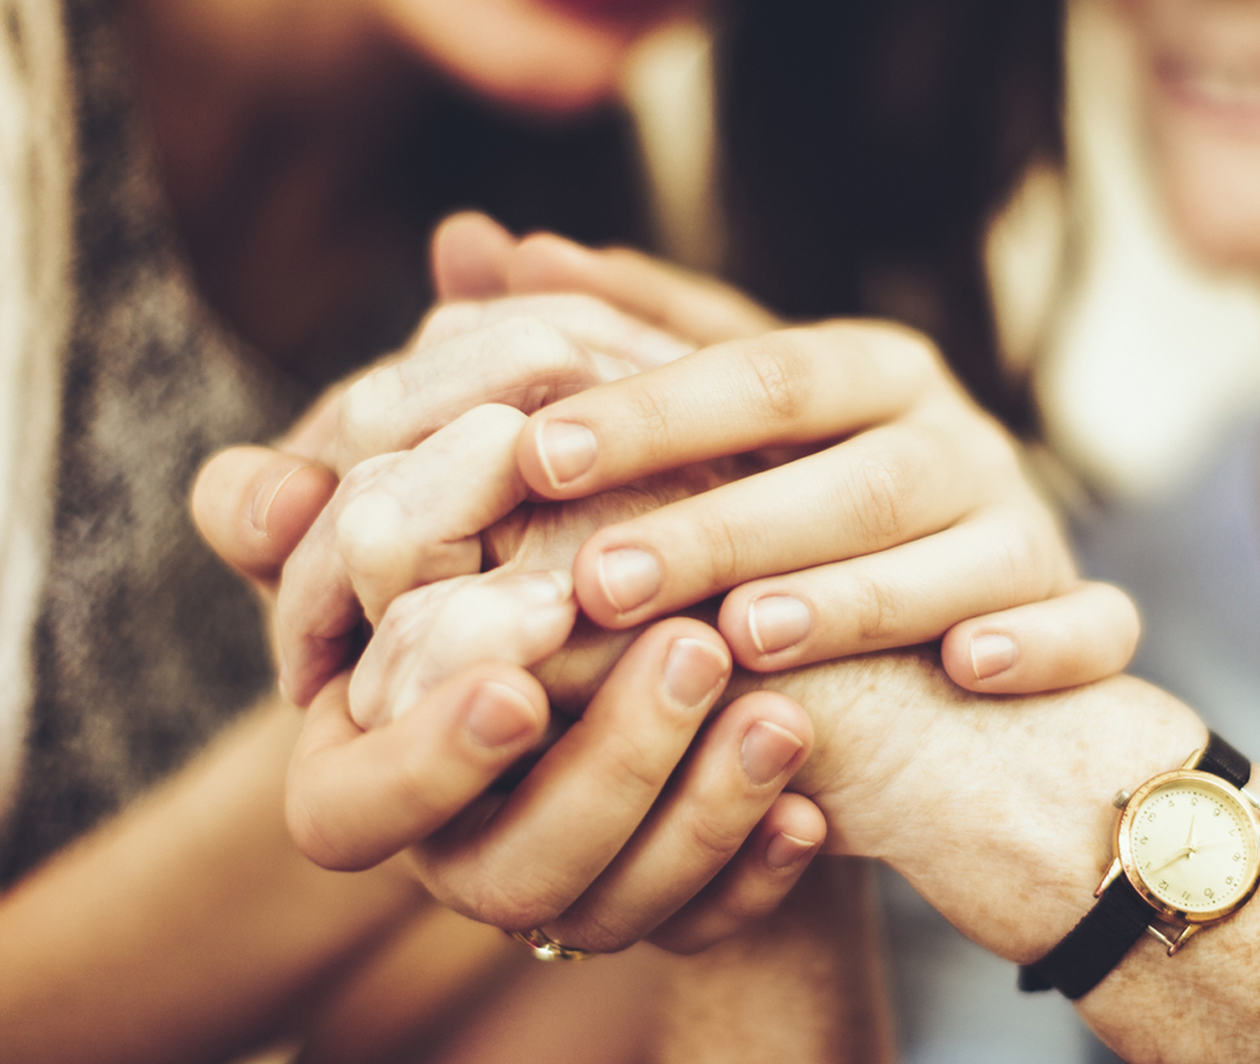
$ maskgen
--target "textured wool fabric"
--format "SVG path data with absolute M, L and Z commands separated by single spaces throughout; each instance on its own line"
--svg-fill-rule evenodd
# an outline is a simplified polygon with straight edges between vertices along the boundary
M 10 881 L 176 765 L 265 689 L 271 675 L 256 605 L 247 589 L 201 546 L 185 510 L 187 493 L 198 464 L 216 447 L 277 432 L 308 397 L 245 356 L 198 303 L 174 242 L 142 123 L 138 120 L 116 3 L 72 0 L 61 11 L 47 0 L 7 0 L 6 74 L 27 89 L 5 93 L 5 103 L 34 112 L 47 101 L 34 86 L 33 43 L 55 34 L 64 14 L 70 90 L 61 119 L 77 133 L 80 160 L 70 227 L 74 262 L 65 292 L 50 299 L 45 236 L 59 230 L 41 220 L 58 206 L 6 198 L 4 213 L 17 212 L 21 284 L 3 297 L 36 308 L 35 295 L 69 308 L 73 322 L 64 345 L 53 334 L 21 351 L 28 369 L 11 401 L 23 409 L 56 400 L 55 367 L 61 366 L 61 419 L 55 476 L 21 452 L 24 442 L 6 442 L 6 461 L 41 479 L 42 491 L 21 500 L 27 524 L 46 528 L 40 514 L 51 512 L 51 540 L 34 638 L 34 696 L 24 722 L 18 705 L 6 710 L 5 751 L 21 771 L 0 853 L 0 882 Z M 4 654 L 21 652 L 20 612 L 10 613 L 6 563 Z M 37 147 L 44 134 L 30 119 L 28 156 L 51 166 L 56 153 Z M 43 567 L 36 549 L 18 565 L 29 584 Z M 24 192 L 31 201 L 44 197 L 47 183 L 31 175 Z M 5 347 L 23 345 L 23 337 L 6 334 Z M 56 163 L 68 178 L 69 152 Z M 15 738 L 25 730 L 25 746 L 16 754 Z M 15 275 L 5 272 L 0 287 L 13 286 Z

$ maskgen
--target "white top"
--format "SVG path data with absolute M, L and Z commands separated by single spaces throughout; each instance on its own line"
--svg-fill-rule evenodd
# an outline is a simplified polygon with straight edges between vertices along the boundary
M 0 0 L 0 23 L 20 26 L 20 34 L 0 33 L 0 577 L 0 797 L 0 827 L 4 821 L 17 779 L 32 689 L 31 632 L 37 616 L 51 527 L 60 366 L 69 316 L 69 278 L 72 177 L 72 128 L 59 5 L 45 0 Z

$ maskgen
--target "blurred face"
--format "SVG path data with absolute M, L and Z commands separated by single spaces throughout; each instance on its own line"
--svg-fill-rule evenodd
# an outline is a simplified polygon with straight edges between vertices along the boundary
M 143 27 L 160 40 L 159 51 L 169 53 L 172 41 L 216 60 L 234 79 L 254 71 L 286 81 L 336 79 L 355 69 L 383 33 L 475 92 L 516 109 L 560 113 L 578 111 L 606 100 L 616 92 L 624 61 L 632 45 L 672 16 L 701 6 L 706 0 L 247 0 L 131 0 Z
M 480 94 L 515 107 L 544 112 L 572 112 L 601 102 L 614 94 L 628 49 L 642 36 L 680 10 L 698 6 L 693 0 L 371 0 L 391 33 L 415 46 L 432 62 Z
M 1144 101 L 1156 169 L 1176 226 L 1192 248 L 1212 263 L 1260 270 L 1260 0 L 1119 0 L 1138 38 L 1143 65 Z

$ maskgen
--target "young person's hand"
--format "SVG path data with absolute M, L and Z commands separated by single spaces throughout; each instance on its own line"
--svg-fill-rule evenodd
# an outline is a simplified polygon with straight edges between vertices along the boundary
M 542 684 L 524 668 L 563 645 L 576 615 L 566 572 L 499 573 L 449 579 L 394 599 L 357 668 L 326 683 L 308 709 L 287 785 L 288 821 L 298 845 L 313 861 L 330 868 L 358 870 L 405 850 L 419 881 L 442 903 L 476 919 L 515 931 L 544 926 L 565 944 L 601 951 L 618 950 L 646 936 L 671 950 L 698 950 L 777 906 L 824 841 L 822 815 L 808 800 L 782 789 L 813 748 L 810 722 L 795 702 L 771 692 L 748 693 L 715 710 L 731 672 L 730 655 L 718 634 L 698 621 L 680 617 L 658 623 L 636 639 L 601 681 L 588 676 L 583 692 L 590 697 L 579 719 L 540 750 L 553 720 Z M 539 756 L 522 771 L 522 756 Z M 514 765 L 520 779 L 504 782 Z
M 1128 597 L 1112 586 L 1080 581 L 1055 517 L 1023 468 L 1018 444 L 967 396 L 926 338 L 886 322 L 837 321 L 786 329 L 730 287 L 624 249 L 594 251 L 546 233 L 515 242 L 484 215 L 457 215 L 435 238 L 435 275 L 444 294 L 583 290 L 701 348 L 668 364 L 561 399 L 531 415 L 517 450 L 529 490 L 546 499 L 575 499 L 676 467 L 753 451 L 772 468 L 599 532 L 581 551 L 574 572 L 579 602 L 593 620 L 612 627 L 633 625 L 729 590 L 718 623 L 741 665 L 760 672 L 943 637 L 942 658 L 952 680 L 971 690 L 1010 693 L 1069 687 L 1117 672 L 1128 663 L 1139 633 L 1137 614 Z

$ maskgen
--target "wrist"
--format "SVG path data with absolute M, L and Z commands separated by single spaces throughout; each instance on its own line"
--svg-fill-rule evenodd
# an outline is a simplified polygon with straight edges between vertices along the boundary
M 830 849 L 883 859 L 970 938 L 1006 958 L 1022 962 L 1037 958 L 1054 945 L 1092 905 L 1094 888 L 1110 862 L 1115 793 L 1176 766 L 1204 739 L 1205 727 L 1185 705 L 1140 681 L 1123 677 L 1071 691 L 1018 700 L 977 697 L 951 686 L 925 653 L 875 658 L 798 673 L 786 689 L 813 713 L 819 738 L 803 787 L 828 817 Z

